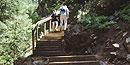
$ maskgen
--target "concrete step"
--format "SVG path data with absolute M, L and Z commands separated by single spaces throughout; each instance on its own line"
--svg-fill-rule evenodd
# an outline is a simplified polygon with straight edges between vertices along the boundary
M 94 55 L 72 55 L 70 56 L 58 56 L 48 57 L 49 61 L 51 62 L 55 61 L 56 62 L 69 61 L 96 61 L 96 56 Z
M 100 65 L 99 62 L 95 61 L 71 61 L 67 62 L 50 62 L 49 65 Z

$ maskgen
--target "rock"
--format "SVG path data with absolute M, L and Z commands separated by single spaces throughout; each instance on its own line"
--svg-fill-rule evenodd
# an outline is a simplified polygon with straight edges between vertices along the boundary
M 126 43 L 129 43 L 130 41 L 130 37 L 128 38 L 126 38 Z
M 112 44 L 114 47 L 119 48 L 119 44 L 117 43 Z
M 21 65 L 35 65 L 31 63 L 33 62 L 25 62 Z
M 127 59 L 130 63 L 130 54 L 127 55 Z
M 116 52 L 110 52 L 110 54 L 114 55 L 118 55 L 117 54 Z
M 115 16 L 110 16 L 109 19 L 111 19 L 111 20 L 115 18 Z
M 129 32 L 125 32 L 124 34 L 123 32 L 123 37 L 127 35 L 128 33 Z
M 126 43 L 124 43 L 125 46 L 128 52 L 130 53 L 130 37 L 126 38 Z
M 84 47 L 88 48 L 86 47 L 90 45 L 88 44 L 91 44 L 93 42 L 90 37 L 90 35 L 88 35 L 86 31 L 82 31 L 80 25 L 76 25 L 72 26 L 66 30 L 65 30 L 64 34 L 64 38 L 66 45 L 66 51 L 67 49 L 69 53 L 69 51 L 72 52 L 72 50 L 75 54 L 81 54 L 76 51 L 81 51 L 83 53 L 86 51 L 81 48 L 86 48 Z M 71 53 L 71 55 L 72 54 L 74 53 Z
M 80 25 L 76 25 L 71 29 L 73 30 L 72 35 L 77 35 L 81 33 Z
M 99 61 L 99 64 L 102 65 L 106 65 L 103 61 Z
M 36 60 L 38 61 L 33 61 L 33 64 L 36 65 L 43 65 L 48 63 L 49 62 L 44 62 L 40 60 Z
M 97 39 L 97 36 L 96 36 L 92 39 Z
M 115 41 L 111 39 L 110 41 L 112 42 Z

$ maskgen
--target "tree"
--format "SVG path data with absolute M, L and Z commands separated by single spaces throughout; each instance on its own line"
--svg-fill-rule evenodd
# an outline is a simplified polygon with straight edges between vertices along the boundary
M 0 10 L 3 10 L 1 11 L 0 11 L 1 15 L 0 13 L 0 64 L 7 65 L 13 65 L 14 60 L 18 59 L 17 58 L 25 56 L 26 53 L 24 51 L 31 46 L 31 37 L 32 21 L 34 20 L 30 18 L 33 18 L 32 15 L 34 11 L 37 6 L 37 4 L 36 3 L 32 3 L 32 1 L 24 0 L 2 0 L 0 3 L 3 6 L 0 6 Z

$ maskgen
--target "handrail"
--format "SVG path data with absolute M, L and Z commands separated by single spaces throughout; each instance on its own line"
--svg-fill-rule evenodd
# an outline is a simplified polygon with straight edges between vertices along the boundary
M 50 32 L 51 30 L 51 21 L 52 17 L 48 17 L 46 18 L 45 18 L 37 22 L 35 26 L 32 28 L 32 52 L 34 52 L 35 48 L 34 36 L 35 30 L 36 32 L 36 44 L 38 40 L 38 28 L 40 24 L 43 24 L 44 26 L 43 25 L 44 29 L 43 27 L 44 31 L 43 29 L 44 35 L 46 35 L 46 22 L 50 20 L 49 26 Z

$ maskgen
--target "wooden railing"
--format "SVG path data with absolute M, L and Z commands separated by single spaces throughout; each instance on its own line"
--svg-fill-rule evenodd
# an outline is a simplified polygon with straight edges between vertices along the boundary
M 43 24 L 43 28 L 44 26 L 43 30 L 44 28 L 43 33 L 45 36 L 47 33 L 47 28 L 46 30 L 47 26 L 46 24 L 49 20 L 49 33 L 51 30 L 51 19 L 53 18 L 49 17 L 46 17 L 48 18 L 44 18 L 36 23 L 37 24 L 33 27 L 32 32 L 32 52 L 34 52 L 35 48 L 36 45 L 35 43 L 34 36 L 36 30 L 36 37 L 35 35 L 36 39 L 36 44 L 37 43 L 38 39 L 39 41 L 38 37 L 39 33 L 38 35 L 38 29 L 40 24 Z

